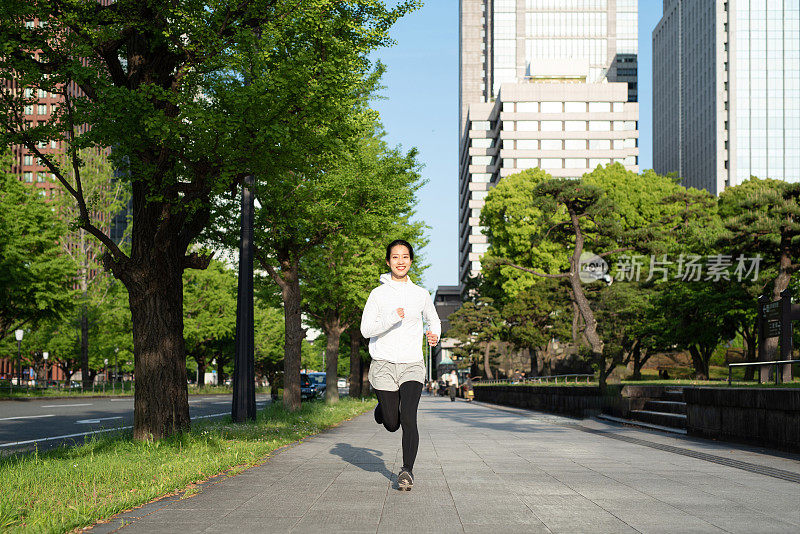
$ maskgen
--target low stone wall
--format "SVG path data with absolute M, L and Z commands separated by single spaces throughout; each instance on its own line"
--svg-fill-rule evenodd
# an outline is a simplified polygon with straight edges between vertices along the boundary
M 687 404 L 687 432 L 691 435 L 715 439 L 743 442 L 800 452 L 800 388 L 751 388 L 685 387 L 684 398 Z
M 545 386 L 523 385 L 486 385 L 474 387 L 475 400 L 502 405 L 581 417 L 585 417 L 600 413 L 604 406 L 604 398 L 600 393 L 599 387 L 594 386 Z

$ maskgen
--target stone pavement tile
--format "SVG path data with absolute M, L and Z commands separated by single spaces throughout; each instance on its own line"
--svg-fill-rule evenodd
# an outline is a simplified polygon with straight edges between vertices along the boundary
M 276 517 L 254 518 L 227 517 L 221 521 L 210 526 L 200 532 L 212 534 L 230 534 L 232 533 L 241 534 L 285 533 L 290 531 L 294 525 L 300 521 L 300 517 Z M 158 529 L 151 532 L 162 533 Z M 183 532 L 192 532 L 188 529 Z M 125 530 L 123 534 L 127 534 L 127 530 Z
M 231 512 L 227 510 L 196 510 L 176 509 L 171 506 L 161 509 L 135 522 L 134 524 L 143 523 L 173 523 L 191 525 L 205 525 L 213 522 Z
M 486 495 L 482 498 L 473 496 L 469 497 L 462 494 L 454 493 L 453 495 L 459 517 L 463 523 L 493 523 L 497 525 L 520 525 L 518 524 L 541 526 L 542 522 L 535 515 L 525 504 L 513 496 L 505 495 L 500 495 L 493 497 Z
M 339 501 L 332 503 L 319 503 L 312 507 L 302 519 L 293 527 L 296 532 L 311 532 L 320 531 L 329 532 L 333 531 L 342 532 L 375 532 L 381 517 L 383 502 L 365 504 L 354 500 L 348 506 Z
M 503 523 L 502 530 L 502 534 L 550 534 L 551 531 L 540 521 L 530 523 L 511 524 Z M 498 534 L 498 527 L 497 523 L 463 523 L 464 532 L 468 534 Z
M 729 532 L 747 534 L 754 532 L 798 532 L 797 525 L 784 521 L 779 517 L 771 517 L 758 511 L 735 506 L 707 506 L 703 503 L 694 503 L 690 504 L 681 504 L 680 509 L 686 513 L 702 519 L 707 522 Z M 800 508 L 800 496 L 797 501 Z
M 566 508 L 562 506 L 540 505 L 529 503 L 530 509 L 552 533 L 598 532 L 607 533 L 634 533 L 637 531 L 618 518 L 594 504 L 571 508 Z
M 215 492 L 200 491 L 200 493 L 179 500 L 169 507 L 173 510 L 209 510 L 228 511 L 239 507 L 245 502 L 256 495 L 256 493 L 244 492 L 238 492 L 232 495 L 220 495 Z

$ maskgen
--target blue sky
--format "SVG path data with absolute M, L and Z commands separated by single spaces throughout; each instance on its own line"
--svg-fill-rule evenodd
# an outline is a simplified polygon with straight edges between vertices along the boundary
M 424 164 L 423 175 L 429 182 L 420 191 L 416 217 L 430 226 L 426 233 L 431 243 L 421 252 L 430 265 L 421 283 L 433 292 L 438 285 L 456 285 L 458 281 L 458 188 L 458 0 L 428 0 L 422 8 L 398 22 L 391 32 L 397 45 L 374 54 L 388 67 L 383 82 L 382 99 L 374 102 L 386 130 L 388 144 L 409 149 L 415 146 L 419 151 L 419 160 Z M 662 0 L 639 0 L 639 33 L 640 169 L 652 167 L 651 34 L 661 15 Z

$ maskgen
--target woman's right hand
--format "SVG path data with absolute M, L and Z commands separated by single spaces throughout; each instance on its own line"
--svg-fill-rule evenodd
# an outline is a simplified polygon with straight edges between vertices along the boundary
M 397 312 L 400 317 L 403 318 L 404 318 L 404 309 L 402 308 L 397 308 Z

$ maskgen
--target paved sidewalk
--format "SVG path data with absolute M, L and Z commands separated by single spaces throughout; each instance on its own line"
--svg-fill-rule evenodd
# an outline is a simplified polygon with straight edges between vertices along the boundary
M 505 409 L 423 396 L 420 406 L 420 450 L 415 470 L 415 485 L 411 493 L 396 490 L 396 475 L 401 465 L 400 432 L 392 434 L 375 424 L 371 412 L 278 454 L 264 464 L 231 478 L 202 485 L 200 494 L 184 499 L 165 499 L 117 517 L 109 523 L 96 526 L 93 532 L 120 530 L 123 534 L 183 532 L 486 532 L 496 533 L 580 532 L 800 532 L 800 457 L 638 430 L 591 420 L 583 421 L 521 410 Z

